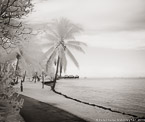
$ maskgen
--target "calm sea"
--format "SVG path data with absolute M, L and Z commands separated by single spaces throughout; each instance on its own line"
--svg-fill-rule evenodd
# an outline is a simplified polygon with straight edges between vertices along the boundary
M 141 78 L 125 78 L 121 79 L 117 78 L 108 78 L 110 79 L 104 78 L 98 78 L 96 79 L 72 79 L 60 80 L 58 81 L 56 89 L 61 92 L 74 98 L 80 99 L 80 100 L 92 103 L 106 107 L 112 108 L 112 109 L 127 113 L 134 114 L 140 116 L 145 116 L 145 79 Z

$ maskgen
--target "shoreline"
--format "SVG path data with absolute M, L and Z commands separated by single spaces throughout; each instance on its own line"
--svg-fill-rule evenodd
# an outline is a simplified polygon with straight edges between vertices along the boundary
M 42 102 L 44 102 L 53 106 L 61 109 L 79 117 L 82 118 L 87 121 L 92 122 L 96 122 L 97 119 L 120 119 L 129 120 L 133 118 L 131 117 L 126 115 L 122 115 L 117 113 L 113 113 L 106 110 L 103 110 L 99 108 L 95 107 L 90 107 L 90 106 L 79 103 L 72 100 L 67 99 L 62 96 L 56 94 L 50 90 L 50 87 L 46 86 L 42 90 L 42 84 L 38 82 L 39 83 L 28 82 L 24 82 L 24 92 L 17 92 L 20 94 L 33 98 Z M 19 87 L 19 85 L 16 86 Z

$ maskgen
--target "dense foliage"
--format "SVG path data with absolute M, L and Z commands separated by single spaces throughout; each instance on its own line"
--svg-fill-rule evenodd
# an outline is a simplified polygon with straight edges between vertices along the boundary
M 19 99 L 19 98 L 16 94 L 14 89 L 10 83 L 12 82 L 15 75 L 15 72 L 14 59 L 15 61 L 19 52 L 19 51 L 14 50 L 14 48 L 17 48 L 19 44 L 20 46 L 22 41 L 26 40 L 26 34 L 30 34 L 31 30 L 25 26 L 23 24 L 21 21 L 22 17 L 27 15 L 32 9 L 33 6 L 32 5 L 30 0 L 0 0 L 0 121 L 9 122 L 23 121 L 18 117 L 19 115 L 19 111 L 21 106 L 22 108 L 23 100 L 24 99 Z
M 9 49 L 7 48 L 12 47 L 16 45 L 21 39 L 22 41 L 23 34 L 27 32 L 26 31 L 28 32 L 20 20 L 22 17 L 23 16 L 27 15 L 32 9 L 32 5 L 30 1 L 31 0 L 1 0 L 0 3 L 0 45 L 5 49 Z

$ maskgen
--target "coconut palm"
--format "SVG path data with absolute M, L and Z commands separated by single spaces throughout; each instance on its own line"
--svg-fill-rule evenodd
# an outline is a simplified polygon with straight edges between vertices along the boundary
M 0 63 L 4 63 L 9 61 L 14 62 L 16 62 L 16 65 L 14 69 L 15 70 L 16 82 L 18 81 L 18 77 L 23 74 L 26 74 L 26 70 L 29 76 L 33 75 L 36 71 L 40 74 L 42 70 L 42 67 L 40 63 L 41 59 L 40 61 L 42 55 L 44 54 L 42 52 L 36 43 L 32 41 L 28 41 L 22 42 L 24 41 L 20 42 L 17 46 L 17 47 L 12 50 L 11 51 L 10 53 L 3 55 L 3 60 L 0 60 Z
M 75 41 L 75 35 L 80 32 L 82 31 L 82 27 L 81 29 L 78 25 L 72 23 L 68 20 L 64 18 L 63 18 L 59 20 L 54 20 L 50 23 L 48 24 L 46 33 L 46 37 L 49 41 L 45 46 L 49 47 L 49 48 L 45 54 L 45 56 L 47 55 L 49 57 L 46 64 L 46 68 L 47 72 L 48 70 L 49 65 L 53 65 L 53 62 L 56 62 L 56 72 L 54 78 L 54 85 L 52 86 L 52 90 L 56 89 L 55 88 L 56 81 L 58 73 L 58 71 L 62 72 L 62 68 L 63 69 L 65 73 L 67 65 L 67 60 L 66 55 L 68 55 L 75 65 L 77 67 L 79 67 L 79 65 L 77 61 L 74 56 L 70 50 L 70 49 L 74 49 L 80 51 L 84 53 L 84 51 L 81 46 L 84 45 L 86 46 L 86 44 L 82 42 L 78 41 Z
M 31 41 L 27 42 L 25 42 L 19 46 L 18 47 L 19 53 L 21 58 L 20 59 L 20 67 L 29 72 L 30 73 L 37 71 L 41 71 L 38 73 L 41 73 L 42 68 L 40 64 L 41 58 L 41 57 L 43 54 L 40 48 L 35 42 Z

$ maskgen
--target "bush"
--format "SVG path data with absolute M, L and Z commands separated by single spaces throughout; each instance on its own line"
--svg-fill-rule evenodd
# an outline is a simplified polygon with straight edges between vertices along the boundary
M 20 116 L 19 114 L 20 110 L 20 109 L 23 105 L 24 100 L 20 98 L 18 94 L 17 94 L 15 90 L 10 83 L 12 79 L 11 80 L 10 75 L 7 74 L 7 75 L 2 78 L 1 77 L 0 94 L 0 122 L 2 121 L 3 122 L 23 122 L 23 120 Z

